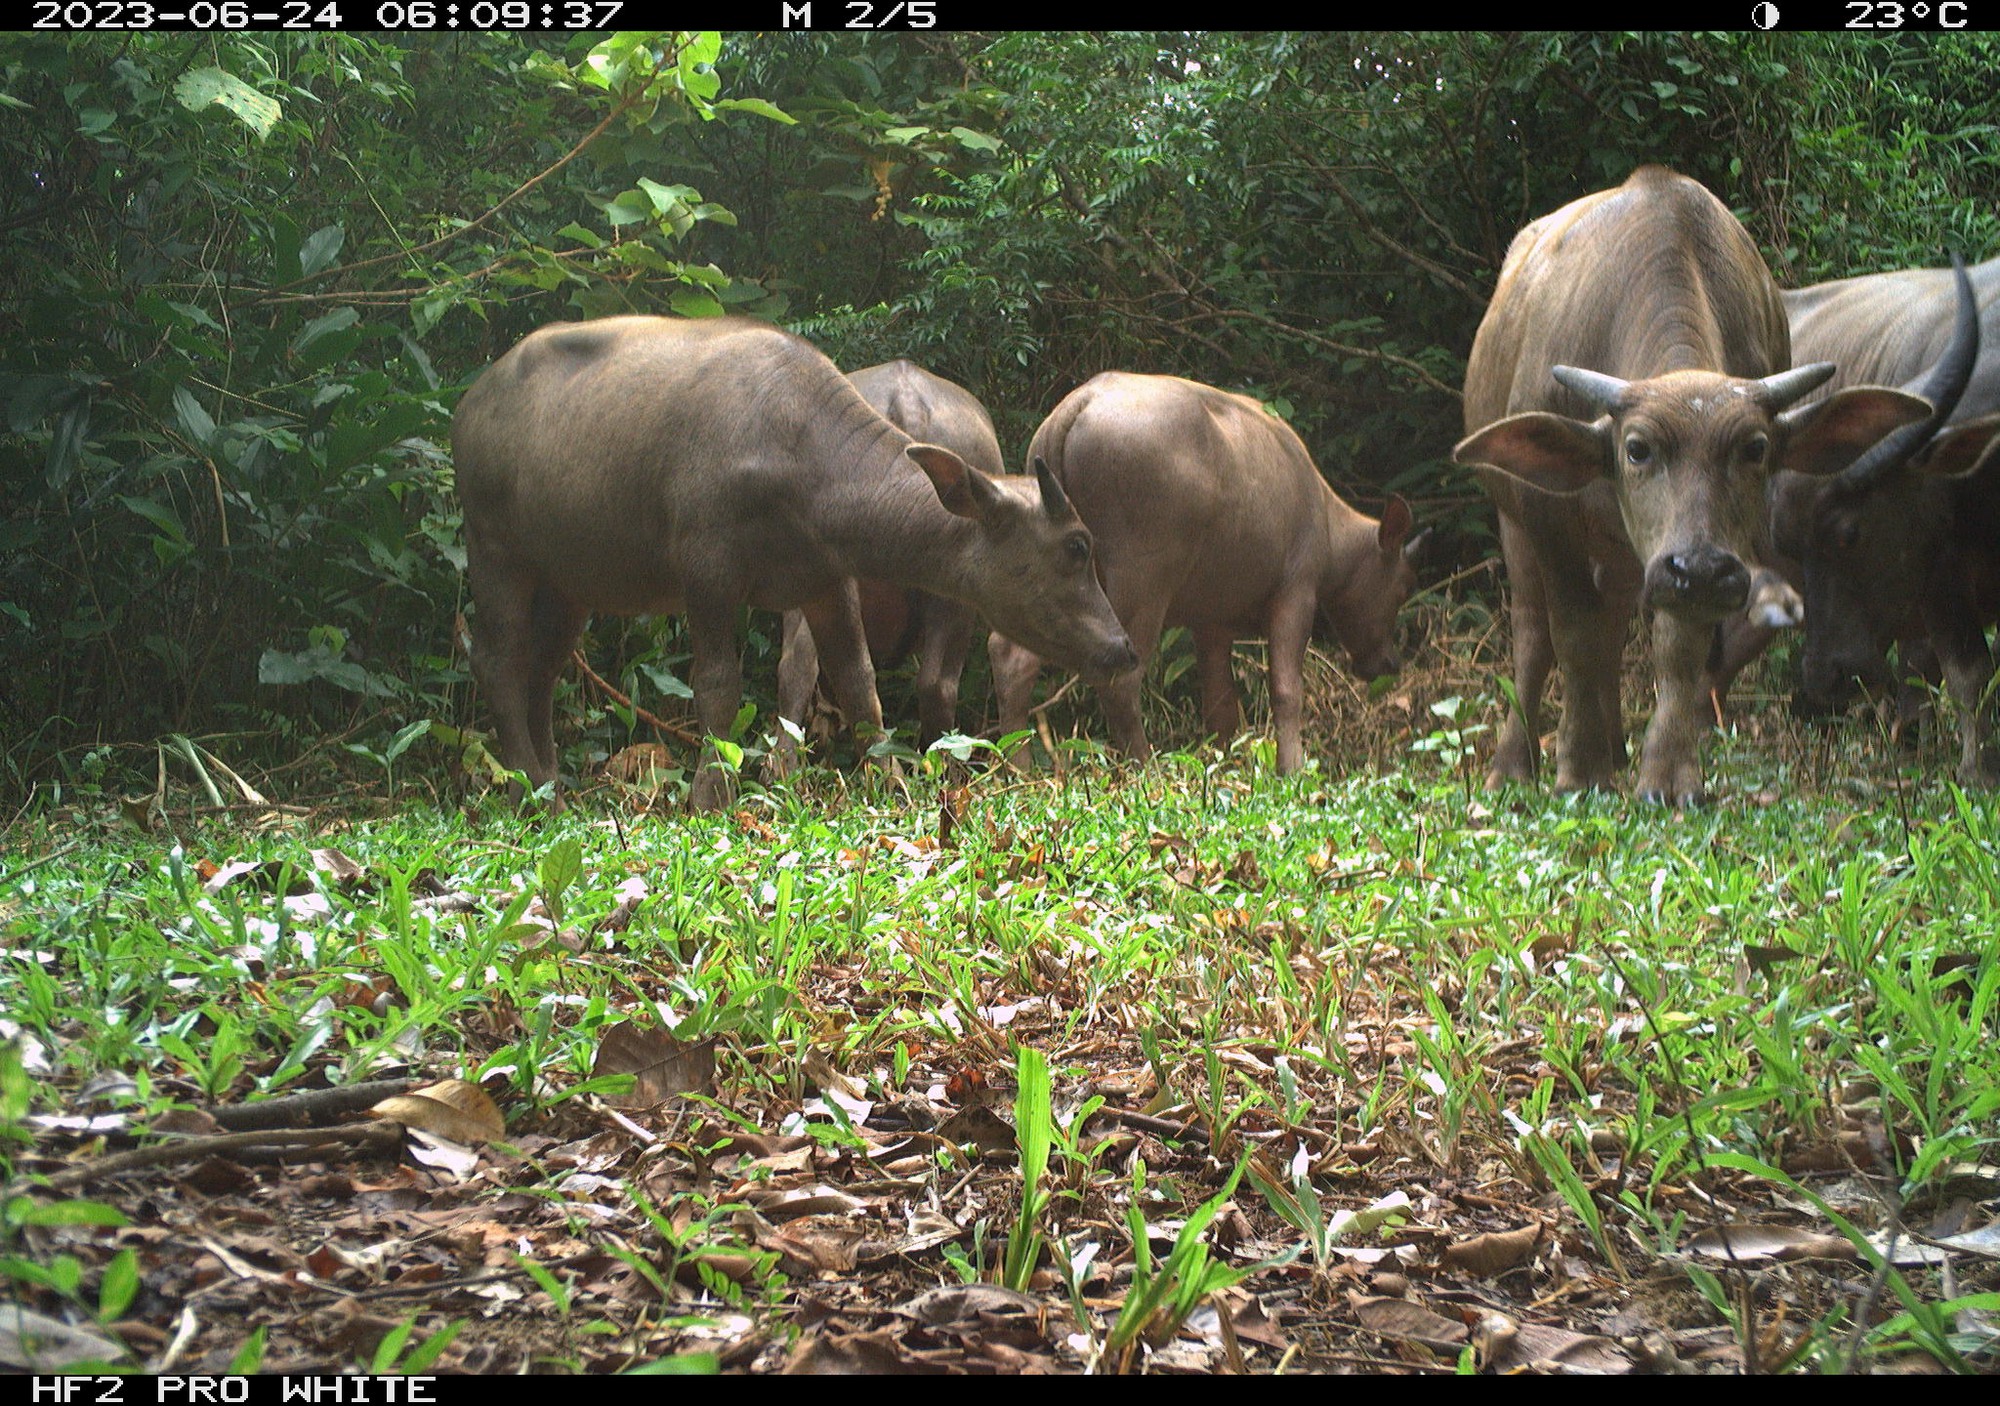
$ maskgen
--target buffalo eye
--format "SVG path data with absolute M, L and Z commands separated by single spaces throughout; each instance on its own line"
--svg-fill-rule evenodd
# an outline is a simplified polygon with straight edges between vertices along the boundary
M 1750 464 L 1763 464 L 1768 452 L 1768 438 L 1760 434 L 1753 437 L 1743 443 L 1740 453 L 1743 460 Z
M 1835 531 L 1836 542 L 1842 550 L 1851 550 L 1858 545 L 1860 534 L 1860 525 L 1856 519 L 1848 519 L 1838 524 Z
M 1625 449 L 1627 461 L 1634 466 L 1643 466 L 1649 463 L 1653 456 L 1653 449 L 1649 442 L 1637 436 L 1627 438 Z
M 1069 536 L 1065 541 L 1065 550 L 1073 565 L 1087 564 L 1090 558 L 1090 543 L 1088 538 L 1080 534 Z

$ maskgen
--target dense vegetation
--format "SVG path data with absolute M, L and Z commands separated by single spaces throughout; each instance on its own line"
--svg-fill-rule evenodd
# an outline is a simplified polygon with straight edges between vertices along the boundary
M 1938 261 L 1947 247 L 1984 255 L 2000 243 L 1990 37 L 1861 39 L 1843 35 L 1016 34 L 655 36 L 592 53 L 593 37 L 11 34 L 0 40 L 3 304 L 16 328 L 0 352 L 7 435 L 0 449 L 0 793 L 152 780 L 154 738 L 195 733 L 247 773 L 292 764 L 333 736 L 382 754 L 412 725 L 474 721 L 460 634 L 461 551 L 445 428 L 459 389 L 534 325 L 623 309 L 755 313 L 788 321 L 850 367 L 906 353 L 982 393 L 1016 454 L 1042 412 L 1079 380 L 1108 367 L 1170 371 L 1256 392 L 1297 422 L 1334 485 L 1365 503 L 1394 488 L 1440 526 L 1440 568 L 1476 561 L 1490 549 L 1490 512 L 1448 463 L 1462 360 L 1507 240 L 1522 221 L 1653 160 L 1700 177 L 1739 210 L 1783 282 Z M 675 630 L 598 625 L 599 665 L 645 705 L 677 692 Z M 600 754 L 628 736 L 594 694 L 580 713 Z
M 1948 737 L 1893 748 L 1860 727 L 1804 728 L 1754 673 L 1714 744 L 1715 804 L 1685 815 L 1611 796 L 1474 789 L 1499 700 L 1491 511 L 1448 461 L 1465 352 L 1514 229 L 1650 160 L 1696 175 L 1735 207 L 1786 284 L 1996 251 L 1995 40 L 1985 35 L 1012 35 L 0 35 L 0 307 L 0 822 L 0 1365 L 50 1370 L 1665 1371 L 1991 1370 L 1996 1359 L 2000 798 L 1946 785 Z M 1395 684 L 1383 691 L 1309 658 L 1313 760 L 1282 779 L 1260 734 L 1120 767 L 1048 730 L 1049 770 L 966 769 L 936 751 L 896 773 L 815 767 L 692 817 L 632 771 L 560 816 L 518 814 L 500 792 L 453 794 L 465 748 L 431 745 L 486 720 L 469 686 L 448 417 L 469 379 L 536 325 L 623 310 L 775 317 L 852 367 L 907 354 L 983 395 L 1012 454 L 1065 391 L 1105 367 L 1177 372 L 1255 393 L 1297 425 L 1336 487 L 1365 506 L 1399 490 L 1438 531 Z M 584 648 L 627 699 L 582 684 L 561 696 L 558 736 L 578 777 L 686 695 L 676 623 L 596 621 Z M 746 749 L 768 732 L 775 630 L 753 618 Z M 1149 702 L 1163 741 L 1194 740 L 1184 651 Z

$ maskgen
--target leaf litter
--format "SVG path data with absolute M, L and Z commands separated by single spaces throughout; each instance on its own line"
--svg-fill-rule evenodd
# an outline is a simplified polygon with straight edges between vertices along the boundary
M 24 1247 L 95 1282 L 121 1252 L 138 1254 L 145 1291 L 113 1321 L 93 1325 L 61 1291 L 32 1291 L 0 1333 L 0 1358 L 45 1370 L 102 1358 L 157 1370 L 226 1371 L 258 1328 L 267 1371 L 351 1370 L 411 1329 L 447 1370 L 608 1372 L 670 1362 L 722 1371 L 1037 1374 L 1124 1366 L 1157 1372 L 1705 1373 L 1786 1366 L 1812 1321 L 1864 1301 L 1868 1254 L 1816 1207 L 1737 1167 L 1679 1162 L 1663 1179 L 1622 1140 L 1640 1091 L 1598 1072 L 1551 1065 L 1539 1031 L 1498 1032 L 1454 1050 L 1440 1046 L 1441 1017 L 1479 998 L 1471 980 L 1379 937 L 1387 882 L 1431 883 L 1425 859 L 1323 840 L 1285 860 L 1206 833 L 1140 828 L 1112 843 L 983 816 L 977 791 L 959 786 L 937 805 L 939 835 L 814 836 L 744 811 L 712 852 L 715 894 L 706 913 L 781 944 L 799 930 L 786 875 L 821 868 L 820 923 L 879 936 L 792 956 L 749 995 L 802 1011 L 785 1043 L 758 1039 L 748 1019 L 703 1021 L 706 934 L 660 862 L 627 857 L 638 872 L 585 878 L 582 849 L 557 848 L 514 884 L 388 873 L 333 848 L 196 869 L 216 922 L 253 938 L 237 960 L 249 999 L 300 973 L 302 934 L 342 930 L 353 945 L 322 1006 L 392 1026 L 414 977 L 386 968 L 395 923 L 451 924 L 494 941 L 494 959 L 544 968 L 560 994 L 567 964 L 602 966 L 611 993 L 522 1011 L 501 988 L 459 990 L 449 1031 L 380 1041 L 358 1062 L 322 1044 L 275 1099 L 240 1099 L 275 1060 L 251 1061 L 218 1093 L 165 1081 L 186 1106 L 147 1124 L 124 1113 L 36 1116 L 16 1167 L 121 1212 L 124 1225 L 30 1224 Z M 1013 1050 L 1043 1049 L 1055 1070 L 1046 1251 L 1019 1284 L 994 1283 L 1023 1201 Z M 1242 1278 L 1142 1327 L 1133 1356 L 1108 1353 L 1122 1313 L 1244 1158 L 1253 1173 L 1207 1221 L 1203 1243 Z M 1995 1283 L 1991 1178 L 1958 1198 L 1891 1258 L 1952 1277 L 1958 1295 Z M 1894 1134 L 1832 1109 L 1830 1141 L 1779 1149 L 1792 1176 L 1860 1176 L 1860 1201 L 1885 1206 L 1879 1163 Z M 1516 948 L 1520 981 L 1623 980 L 1570 926 L 1528 932 Z M 595 1021 L 585 1064 L 519 1066 L 546 1013 Z M 1722 979 L 1738 994 L 1803 964 L 1790 945 L 1746 943 Z M 1660 1041 L 1660 1013 L 1624 998 L 1588 1038 L 1593 1049 Z M 1582 1073 L 1592 1114 L 1551 1120 L 1529 1110 L 1534 1089 Z M 1238 977 L 1121 953 L 1162 935 L 1227 960 Z M 1615 1211 L 1639 1198 L 1687 1227 L 1663 1252 Z M 1306 1031 L 1274 991 L 1331 991 L 1331 1022 Z M 370 1104 L 313 1099 L 362 1074 L 399 1076 Z M 1338 925 L 1301 922 L 1300 894 L 1339 908 Z M 1491 1116 L 1470 1136 L 1461 1095 L 1482 1089 Z M 965 918 L 982 903 L 1023 920 L 1006 932 Z M 48 1037 L 19 1032 L 27 1060 L 54 1070 Z M 227 1133 L 230 1118 L 267 1107 L 284 1121 Z

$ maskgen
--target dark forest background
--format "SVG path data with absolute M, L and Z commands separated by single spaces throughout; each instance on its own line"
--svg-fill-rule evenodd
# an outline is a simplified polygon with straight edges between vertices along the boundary
M 1368 510 L 1397 490 L 1436 528 L 1431 580 L 1491 553 L 1491 511 L 1450 460 L 1464 358 L 1509 238 L 1523 222 L 1654 161 L 1698 177 L 1740 214 L 1784 286 L 2000 250 L 1994 35 L 1882 38 L 1841 34 L 690 34 L 620 35 L 11 34 L 0 46 L 0 796 L 151 778 L 157 738 L 192 733 L 238 768 L 268 777 L 348 743 L 380 753 L 423 721 L 476 721 L 458 622 L 467 602 L 446 428 L 457 394 L 497 354 L 543 322 L 625 311 L 759 314 L 806 334 L 847 369 L 904 355 L 969 386 L 991 407 L 1014 465 L 1040 416 L 1077 383 L 1106 368 L 1172 372 L 1255 393 L 1297 426 L 1335 488 Z M 662 709 L 681 691 L 678 626 L 598 621 L 588 648 L 640 703 Z M 768 701 L 776 621 L 757 621 L 749 682 Z M 612 708 L 592 724 L 615 746 L 629 723 Z

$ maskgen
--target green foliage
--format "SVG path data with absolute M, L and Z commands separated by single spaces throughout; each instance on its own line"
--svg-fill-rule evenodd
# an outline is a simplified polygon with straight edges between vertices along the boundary
M 362 728 L 380 739 L 353 748 L 390 771 L 427 719 L 463 708 L 465 669 L 450 627 L 462 600 L 463 545 L 444 439 L 457 390 L 512 340 L 546 320 L 619 311 L 774 311 L 758 284 L 730 279 L 705 251 L 705 232 L 734 216 L 667 174 L 686 164 L 683 130 L 732 120 L 770 126 L 776 108 L 720 99 L 719 35 L 637 34 L 553 53 L 517 36 L 16 34 L 0 40 L 0 89 L 17 108 L 0 139 L 5 165 L 26 175 L 0 201 L 12 256 L 0 274 L 0 296 L 22 319 L 0 355 L 0 391 L 10 437 L 0 444 L 0 596 L 13 623 L 0 634 L 0 740 L 19 788 L 76 738 L 145 739 L 167 730 L 254 729 L 288 752 L 298 737 Z
M 1012 1233 L 1008 1237 L 1002 1267 L 1001 1283 L 1007 1288 L 1025 1292 L 1040 1259 L 1045 1240 L 1041 1225 L 1051 1197 L 1043 1183 L 1054 1141 L 1054 1121 L 1051 1083 L 1045 1055 L 1025 1044 L 1017 1050 L 1017 1087 L 1014 1110 L 1022 1179 L 1022 1200 Z
M 0 36 L 0 161 L 21 176 L 0 193 L 0 296 L 19 328 L 0 351 L 0 793 L 46 781 L 133 789 L 119 750 L 75 760 L 91 747 L 229 730 L 272 763 L 333 735 L 395 783 L 390 750 L 413 724 L 470 722 L 461 636 L 463 547 L 445 435 L 458 390 L 515 339 L 546 321 L 629 312 L 786 316 L 846 367 L 908 354 L 980 393 L 1014 451 L 1060 395 L 1107 367 L 1188 374 L 1286 406 L 1331 483 L 1363 506 L 1399 490 L 1439 529 L 1434 561 L 1462 566 L 1492 552 L 1492 512 L 1451 462 L 1463 361 L 1509 239 L 1523 223 L 1650 160 L 1699 177 L 1737 210 L 1786 284 L 1993 252 L 2000 239 L 1992 35 L 1401 32 L 452 35 L 367 36 L 236 33 Z M 674 631 L 599 623 L 624 684 L 682 697 Z M 583 718 L 590 752 L 623 746 L 637 716 L 608 708 Z

